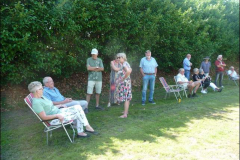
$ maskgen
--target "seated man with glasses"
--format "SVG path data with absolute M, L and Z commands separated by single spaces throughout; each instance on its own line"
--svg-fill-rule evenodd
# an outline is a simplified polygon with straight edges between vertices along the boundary
M 76 105 L 80 105 L 86 114 L 88 113 L 88 102 L 85 100 L 72 100 L 72 98 L 65 98 L 59 91 L 55 86 L 54 88 L 54 82 L 52 78 L 50 77 L 44 77 L 43 82 L 44 86 L 43 95 L 48 99 L 52 101 L 54 105 L 63 105 L 67 107 L 68 107 Z
M 198 81 L 194 82 L 190 81 L 185 77 L 184 73 L 184 69 L 182 68 L 179 69 L 179 74 L 177 76 L 177 83 L 183 86 L 185 90 L 186 89 L 188 88 L 189 92 L 188 98 L 197 97 L 199 97 L 196 94 L 197 91 L 201 83 L 201 82 Z M 192 93 L 193 90 L 193 95 Z

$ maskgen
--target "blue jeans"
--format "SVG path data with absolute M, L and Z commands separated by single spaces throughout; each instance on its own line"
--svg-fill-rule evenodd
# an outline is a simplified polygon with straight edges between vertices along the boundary
M 143 78 L 143 84 L 142 97 L 142 101 L 144 101 L 145 103 L 146 99 L 146 93 L 148 85 L 149 82 L 150 90 L 149 101 L 152 101 L 153 99 L 154 90 L 155 82 L 155 75 L 145 75 Z
M 66 105 L 68 107 L 70 107 L 76 105 L 80 105 L 84 111 L 85 108 L 88 108 L 88 102 L 85 100 L 71 100 L 73 101 L 63 104 Z
M 185 70 L 185 73 L 184 74 L 187 79 L 190 80 L 190 70 Z

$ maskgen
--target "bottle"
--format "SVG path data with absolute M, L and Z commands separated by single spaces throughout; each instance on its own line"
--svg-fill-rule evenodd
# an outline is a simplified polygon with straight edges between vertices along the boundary
M 181 103 L 181 98 L 180 99 L 179 97 L 178 102 Z

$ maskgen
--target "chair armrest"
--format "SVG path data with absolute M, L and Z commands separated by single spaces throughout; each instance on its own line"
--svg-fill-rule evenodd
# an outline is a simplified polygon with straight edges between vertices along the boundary
M 57 118 L 53 118 L 55 119 L 44 120 L 39 121 L 41 122 L 45 122 L 50 121 L 56 119 L 59 119 Z

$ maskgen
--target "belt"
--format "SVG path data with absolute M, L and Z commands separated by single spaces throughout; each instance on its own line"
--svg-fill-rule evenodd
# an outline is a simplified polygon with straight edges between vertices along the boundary
M 154 75 L 156 73 L 143 73 L 146 75 Z

